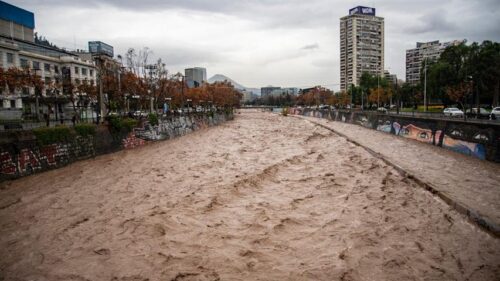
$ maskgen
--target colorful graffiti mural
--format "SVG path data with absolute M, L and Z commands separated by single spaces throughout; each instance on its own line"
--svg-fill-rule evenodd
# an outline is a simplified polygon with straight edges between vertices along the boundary
M 461 140 L 454 139 L 446 135 L 445 135 L 443 139 L 443 147 L 457 152 L 476 157 L 485 161 L 486 157 L 486 150 L 484 145 L 479 143 L 473 143 Z
M 431 121 L 421 118 L 415 123 L 424 125 L 420 126 L 415 124 L 411 121 L 416 119 L 409 118 L 407 119 L 393 116 L 381 116 L 378 114 L 366 112 L 343 112 L 335 110 L 327 115 L 333 120 L 356 124 L 383 132 L 392 134 L 424 143 L 440 146 L 453 151 L 478 158 L 500 162 L 498 148 L 498 141 L 500 137 L 497 137 L 496 144 L 494 142 L 495 138 L 490 136 L 488 132 L 493 131 L 498 133 L 498 128 L 475 129 L 469 124 L 459 125 L 450 129 L 448 133 L 444 133 L 447 121 L 441 121 L 441 128 Z M 292 110 L 293 113 L 306 116 L 324 118 L 324 113 L 318 114 L 320 111 L 308 109 L 306 110 Z M 468 130 L 468 134 L 463 133 L 465 128 Z M 485 146 L 491 142 L 489 149 Z

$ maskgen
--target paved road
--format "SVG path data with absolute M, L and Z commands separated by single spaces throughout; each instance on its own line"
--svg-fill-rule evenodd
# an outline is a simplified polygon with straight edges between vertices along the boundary
M 0 280 L 260 280 L 495 280 L 499 275 L 500 241 L 476 227 L 447 205 L 364 150 L 329 131 L 304 120 L 267 113 L 248 111 L 238 115 L 234 121 L 172 140 L 79 162 L 67 167 L 2 184 L 0 196 Z

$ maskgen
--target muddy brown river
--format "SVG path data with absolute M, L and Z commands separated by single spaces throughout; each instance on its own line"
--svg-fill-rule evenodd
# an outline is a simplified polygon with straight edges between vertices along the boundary
M 60 169 L 0 184 L 0 280 L 18 281 L 101 280 L 115 281 L 196 280 L 500 280 L 500 240 L 480 229 L 439 199 L 360 147 L 329 131 L 302 119 L 254 111 L 245 111 L 223 125 L 198 131 L 180 138 L 82 161 Z

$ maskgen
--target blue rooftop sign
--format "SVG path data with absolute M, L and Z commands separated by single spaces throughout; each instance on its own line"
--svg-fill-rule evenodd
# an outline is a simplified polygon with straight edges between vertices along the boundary
M 358 6 L 349 10 L 349 15 L 358 14 L 366 15 L 370 15 L 375 16 L 375 12 L 376 10 L 375 8 L 360 6 Z
M 34 15 L 33 13 L 17 7 L 2 1 L 0 1 L 0 19 L 7 21 L 11 21 L 20 25 L 22 25 L 31 29 L 34 29 L 35 26 Z

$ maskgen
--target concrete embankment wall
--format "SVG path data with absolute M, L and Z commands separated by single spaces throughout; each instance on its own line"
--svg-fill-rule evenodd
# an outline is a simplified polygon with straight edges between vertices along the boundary
M 184 135 L 199 129 L 217 125 L 233 118 L 233 114 L 217 113 L 212 116 L 205 115 L 174 117 L 160 120 L 158 125 L 153 126 L 147 122 L 141 122 L 141 126 L 126 134 L 112 135 L 106 126 L 99 126 L 95 135 L 77 136 L 65 142 L 42 145 L 37 141 L 35 134 L 31 131 L 4 132 L 0 134 L 0 181 L 17 178 L 44 171 L 61 167 L 76 161 L 124 149 L 129 149 L 144 145 L 149 142 L 169 139 Z
M 356 124 L 368 128 L 419 141 L 425 143 L 445 148 L 474 157 L 495 162 L 500 162 L 500 124 L 496 124 L 475 122 L 465 122 L 461 120 L 436 119 L 396 115 L 381 114 L 373 112 L 329 110 L 301 109 L 291 109 L 292 114 L 321 118 L 326 118 L 330 120 Z

